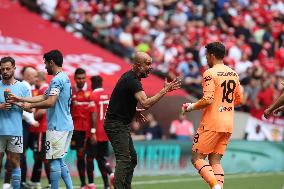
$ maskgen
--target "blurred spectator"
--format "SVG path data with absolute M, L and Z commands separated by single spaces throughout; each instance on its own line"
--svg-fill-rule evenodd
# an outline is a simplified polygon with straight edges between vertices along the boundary
M 104 7 L 103 4 L 98 4 L 97 9 L 97 14 L 94 15 L 92 19 L 92 22 L 93 26 L 98 34 L 98 38 L 99 37 L 106 40 L 110 36 L 109 29 L 112 25 L 113 19 L 113 15 L 111 11 L 109 9 L 111 8 L 107 7 Z
M 143 135 L 145 135 L 145 139 L 148 140 L 153 140 L 162 139 L 163 137 L 163 130 L 160 124 L 159 123 L 156 119 L 154 115 L 155 114 L 149 113 L 147 116 L 148 122 L 147 124 L 143 126 Z
M 273 83 L 276 92 L 280 92 L 279 82 L 284 76 L 284 26 L 283 22 L 284 16 L 284 0 L 257 0 L 211 1 L 207 0 L 203 1 L 199 0 L 192 1 L 186 0 L 133 0 L 115 1 L 105 0 L 80 0 L 76 1 L 68 0 L 37 0 L 33 1 L 25 0 L 20 0 L 21 4 L 30 6 L 32 10 L 41 10 L 42 14 L 53 15 L 52 20 L 60 22 L 65 29 L 78 37 L 82 36 L 105 47 L 112 52 L 124 57 L 128 60 L 132 58 L 133 53 L 137 50 L 149 53 L 153 58 L 153 65 L 155 72 L 162 76 L 171 79 L 179 75 L 184 76 L 184 87 L 195 96 L 201 95 L 201 76 L 206 68 L 206 61 L 204 44 L 214 41 L 221 41 L 226 47 L 228 56 L 223 60 L 227 65 L 235 69 L 239 74 L 245 89 L 247 100 L 243 110 L 248 111 L 254 106 L 253 100 L 260 89 L 260 82 L 269 74 L 279 77 Z M 34 7 L 36 1 L 39 7 Z
M 71 0 L 58 0 L 56 8 L 54 14 L 53 18 L 56 22 L 57 21 L 61 23 L 64 23 L 65 26 L 68 21 L 69 23 L 69 16 L 71 15 L 69 15 L 71 11 Z
M 90 12 L 85 12 L 84 21 L 82 22 L 83 30 L 83 36 L 86 38 L 91 40 L 93 36 L 93 34 L 95 30 L 95 29 L 92 24 L 92 13 Z
M 170 128 L 170 132 L 171 136 L 172 136 L 178 140 L 183 141 L 191 141 L 193 137 L 194 133 L 194 127 L 191 121 L 188 120 L 184 114 L 179 114 L 179 119 L 172 121 Z
M 244 139 L 250 141 L 263 141 L 267 140 L 265 135 L 262 130 L 260 125 L 258 123 L 257 125 L 248 127 L 246 129 Z
M 199 86 L 201 82 L 202 78 L 200 74 L 200 72 L 199 67 L 196 61 L 194 61 L 193 56 L 194 55 L 190 52 L 188 52 L 185 56 L 184 60 L 179 64 L 177 68 L 177 72 L 184 76 L 184 83 L 187 85 Z
M 130 123 L 131 132 L 131 136 L 133 140 L 145 140 L 145 136 L 142 132 L 141 128 L 141 124 L 138 122 L 134 120 L 133 120 L 131 124 Z
M 130 26 L 126 26 L 125 30 L 120 33 L 118 37 L 119 43 L 125 50 L 126 56 L 127 58 L 131 58 L 134 51 L 133 49 L 134 47 L 134 41 L 133 37 L 131 33 L 131 28 Z
M 250 112 L 255 118 L 260 119 L 261 119 L 265 109 L 268 108 L 269 105 L 271 105 L 276 96 L 275 97 L 275 93 L 274 86 L 271 84 L 272 78 L 267 76 L 267 77 L 265 80 L 261 81 L 261 88 L 258 92 L 256 96 L 253 100 L 253 104 L 251 109 Z
M 51 19 L 55 12 L 55 9 L 58 2 L 57 0 L 37 0 L 37 3 L 40 8 L 42 15 L 43 18 L 49 20 Z

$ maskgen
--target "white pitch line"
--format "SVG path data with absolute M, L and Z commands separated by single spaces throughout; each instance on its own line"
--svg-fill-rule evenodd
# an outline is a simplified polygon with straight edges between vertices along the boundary
M 199 181 L 203 180 L 199 177 L 194 177 L 196 178 L 186 178 L 174 179 L 154 180 L 140 181 L 136 181 L 132 182 L 132 185 L 147 185 L 156 184 L 169 183 L 173 183 L 191 181 Z M 239 174 L 229 175 L 225 176 L 225 179 L 234 179 L 251 178 L 264 176 L 279 175 L 284 175 L 284 172 L 274 172 L 276 173 L 271 172 L 269 173 L 255 173 Z M 102 187 L 105 185 L 101 184 L 97 184 L 96 187 Z M 74 186 L 74 189 L 77 188 L 81 188 L 78 186 Z M 65 189 L 64 187 L 60 187 L 60 189 Z

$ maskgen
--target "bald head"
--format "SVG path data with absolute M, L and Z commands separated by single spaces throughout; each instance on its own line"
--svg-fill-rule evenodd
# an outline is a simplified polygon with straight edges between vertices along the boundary
M 38 72 L 37 73 L 37 78 L 35 84 L 37 88 L 40 88 L 44 83 L 45 85 L 46 77 L 46 73 L 44 72 L 40 71 Z
M 152 69 L 151 65 L 152 63 L 152 59 L 147 53 L 141 52 L 136 52 L 134 58 L 133 70 L 139 78 L 144 78 L 148 77 L 148 76 Z
M 24 69 L 23 74 L 23 80 L 24 80 L 31 84 L 31 85 L 35 84 L 35 82 L 37 75 L 37 70 L 35 68 L 31 67 L 28 67 Z
M 143 52 L 136 52 L 134 56 L 134 64 L 144 64 L 148 62 L 152 62 L 152 59 L 147 53 Z
M 44 81 L 46 81 L 46 76 L 45 72 L 41 71 L 39 71 L 37 76 L 39 80 Z

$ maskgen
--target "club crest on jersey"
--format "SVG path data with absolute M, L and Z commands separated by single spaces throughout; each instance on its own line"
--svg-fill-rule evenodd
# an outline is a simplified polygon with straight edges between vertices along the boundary
M 210 76 L 206 76 L 204 79 L 205 82 L 209 81 L 213 78 Z
M 39 93 L 38 90 L 34 90 L 33 92 L 32 90 L 32 95 L 34 96 L 38 96 Z
M 87 91 L 84 93 L 85 97 L 89 97 L 91 93 L 88 91 Z

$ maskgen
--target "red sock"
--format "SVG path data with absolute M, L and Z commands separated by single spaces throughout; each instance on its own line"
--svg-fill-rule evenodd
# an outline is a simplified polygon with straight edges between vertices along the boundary
M 202 159 L 198 159 L 195 163 L 194 166 L 197 170 L 203 179 L 209 184 L 211 188 L 217 184 L 218 183 L 213 171 L 213 170 L 209 163 Z

